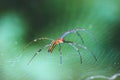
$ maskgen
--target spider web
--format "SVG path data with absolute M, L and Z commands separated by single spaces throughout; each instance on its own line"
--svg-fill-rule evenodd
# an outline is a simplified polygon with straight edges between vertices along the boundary
M 53 54 L 51 59 L 47 53 L 47 50 L 43 50 L 39 57 L 39 55 L 35 57 L 33 62 L 28 66 L 27 64 L 29 60 L 36 51 L 40 46 L 32 46 L 32 45 L 23 52 L 20 50 L 23 49 L 24 41 L 21 40 L 21 38 L 25 36 L 22 35 L 25 34 L 27 32 L 25 22 L 24 24 L 24 20 L 21 20 L 21 16 L 19 16 L 16 14 L 12 12 L 13 13 L 10 13 L 3 15 L 0 24 L 0 80 L 95 80 L 93 79 L 102 80 L 100 79 L 107 80 L 113 80 L 117 79 L 119 80 L 120 72 L 119 73 L 120 68 L 120 64 L 119 60 L 120 56 L 119 52 L 118 52 L 114 50 L 102 52 L 104 49 L 101 50 L 101 48 L 97 47 L 94 49 L 93 50 L 98 60 L 96 63 L 91 59 L 91 55 L 90 57 L 85 53 L 81 51 L 81 53 L 83 57 L 83 64 L 81 64 L 80 65 L 78 56 L 77 56 L 75 51 L 72 51 L 72 49 L 65 46 L 63 48 L 67 50 L 63 50 L 64 55 L 63 56 L 63 65 L 59 64 L 59 53 L 56 49 Z M 109 8 L 110 7 L 111 8 L 114 3 L 109 1 L 111 3 L 110 4 L 106 2 L 108 7 L 106 7 L 102 10 L 101 6 L 98 5 L 100 5 L 99 3 L 101 2 L 98 1 L 93 10 L 88 17 L 88 19 L 85 15 L 86 19 L 84 20 L 88 20 L 88 24 L 90 22 L 96 24 L 97 24 L 97 20 L 100 21 L 105 21 L 101 19 L 102 16 L 106 17 L 111 20 L 111 15 L 115 15 L 116 18 L 117 16 L 115 12 L 114 14 L 114 8 L 117 10 L 115 6 L 112 9 L 113 14 Z M 91 29 L 96 29 L 99 34 L 100 34 L 106 38 L 107 37 L 103 34 L 107 34 L 105 32 L 108 27 L 106 28 L 101 27 L 101 25 L 100 25 L 100 28 L 97 28 L 93 27 L 91 23 Z M 100 10 L 101 15 L 99 14 L 96 19 L 92 21 L 92 18 L 95 16 L 94 11 Z M 70 37 L 70 39 L 73 38 L 76 40 L 78 40 L 78 39 L 74 37 Z M 105 15 L 104 14 L 105 11 L 109 11 Z M 59 28 L 55 28 L 56 33 L 58 29 Z M 104 29 L 100 31 L 99 29 L 101 28 Z M 47 30 L 53 32 L 52 29 L 51 30 Z M 55 34 L 55 35 L 60 36 L 60 35 Z M 111 13 L 110 15 L 107 14 Z M 73 25 L 72 27 L 69 28 L 73 28 Z M 86 4 L 85 7 L 87 7 Z M 54 36 L 55 38 L 57 37 L 55 36 Z M 102 36 L 101 39 L 103 39 Z M 93 46 L 90 47 L 93 48 Z M 102 34 L 100 33 L 103 32 Z

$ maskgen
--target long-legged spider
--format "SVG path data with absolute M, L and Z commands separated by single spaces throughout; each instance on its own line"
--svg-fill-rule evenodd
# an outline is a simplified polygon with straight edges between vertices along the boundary
M 64 39 L 68 34 L 73 33 L 77 34 L 77 36 L 79 36 L 83 44 L 84 44 L 84 41 L 82 37 L 78 31 L 82 31 L 86 32 L 91 35 L 92 35 L 90 32 L 85 29 L 81 28 L 77 28 L 79 29 L 74 29 L 66 32 L 59 38 L 55 40 L 50 38 L 44 37 L 35 39 L 29 43 L 29 44 L 25 46 L 25 48 L 31 44 L 31 43 L 36 42 L 42 40 L 50 40 L 51 42 L 51 43 L 46 45 L 41 48 L 35 53 L 34 54 L 33 56 L 28 63 L 29 65 L 30 63 L 37 54 L 39 53 L 45 48 L 49 47 L 48 52 L 52 53 L 52 52 L 54 49 L 56 45 L 58 45 L 60 54 L 60 62 L 62 65 L 62 56 L 61 45 L 62 43 L 66 43 L 72 47 L 79 55 L 81 64 L 82 62 L 82 56 L 81 55 L 78 47 L 82 48 L 89 52 L 93 57 L 95 60 L 96 62 L 97 60 L 97 59 L 95 55 L 94 55 L 92 51 L 89 50 L 86 46 L 79 44 L 76 43 L 71 41 L 68 41 Z

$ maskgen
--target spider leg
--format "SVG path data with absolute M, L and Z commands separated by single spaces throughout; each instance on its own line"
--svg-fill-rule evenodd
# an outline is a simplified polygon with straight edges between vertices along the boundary
M 84 49 L 90 53 L 93 57 L 95 60 L 96 62 L 97 60 L 97 59 L 93 52 L 87 48 L 87 47 L 80 44 L 78 44 L 78 46 Z
M 46 45 L 41 48 L 35 53 L 34 54 L 28 63 L 28 65 L 29 65 L 36 55 L 41 52 L 44 48 L 48 47 L 52 44 L 48 44 Z
M 84 49 L 90 53 L 93 57 L 95 60 L 96 62 L 97 60 L 97 59 L 93 52 L 89 50 L 86 46 L 79 44 L 76 43 L 71 41 L 65 41 L 64 39 L 64 43 L 68 43 L 69 44 L 77 51 L 78 51 L 79 55 L 80 55 L 79 49 L 75 46 L 78 46 Z M 81 59 L 82 61 L 82 56 Z
M 90 35 L 94 41 L 95 40 L 97 43 L 96 39 L 91 32 L 83 28 L 76 28 L 78 29 L 74 29 L 66 32 L 60 37 L 62 38 L 66 37 L 68 34 L 72 33 L 76 33 L 80 38 L 83 44 L 84 42 L 84 41 L 81 35 L 80 36 L 80 32 L 79 34 L 78 31 L 82 31 Z
M 76 32 L 76 33 L 80 38 L 83 44 L 84 44 L 84 41 L 82 37 L 79 32 Z
M 86 46 L 79 44 L 78 44 L 74 42 L 73 44 L 78 46 L 84 49 L 90 53 L 93 57 L 95 60 L 96 62 L 97 60 L 97 59 L 93 52 L 86 47 Z
M 81 65 L 82 63 L 82 57 L 79 50 L 74 44 L 70 43 L 67 43 L 71 46 L 78 52 L 80 59 Z
M 62 64 L 62 56 L 61 45 L 59 43 L 58 47 L 59 46 L 60 58 L 60 64 Z
M 79 36 L 83 44 L 84 44 L 84 41 L 80 33 L 78 33 L 77 29 L 73 29 L 73 30 L 68 31 L 64 33 L 61 37 L 62 38 L 63 38 L 69 34 L 72 33 L 76 33 L 77 35 L 78 36 Z M 82 29 L 82 28 L 81 27 L 81 29 Z
M 27 44 L 23 49 L 23 51 L 29 46 L 33 43 L 39 41 L 44 40 L 48 40 L 52 41 L 55 40 L 50 38 L 44 37 L 39 38 L 35 39 Z
M 89 31 L 85 29 L 80 28 L 82 29 L 79 28 L 77 29 L 76 30 L 76 31 L 80 31 L 80 30 L 85 32 L 90 36 L 91 36 L 92 39 L 96 42 L 97 42 L 97 40 L 93 34 Z
M 74 45 L 72 41 L 66 41 L 63 43 L 66 43 L 70 45 L 72 48 L 73 46 L 73 49 L 77 51 L 79 55 L 81 64 L 82 64 L 82 57 L 80 52 L 78 48 Z

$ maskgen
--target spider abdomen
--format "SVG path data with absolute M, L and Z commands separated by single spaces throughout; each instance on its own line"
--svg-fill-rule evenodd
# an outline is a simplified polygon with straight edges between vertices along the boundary
M 58 39 L 52 42 L 52 43 L 49 49 L 48 48 L 48 52 L 51 52 L 51 54 L 53 50 L 57 44 L 63 43 L 64 39 L 63 38 L 59 38 L 61 39 Z

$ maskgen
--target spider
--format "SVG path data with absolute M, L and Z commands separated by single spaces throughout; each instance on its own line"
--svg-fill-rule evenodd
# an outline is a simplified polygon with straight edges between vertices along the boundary
M 78 47 L 82 48 L 87 51 L 92 55 L 96 62 L 97 60 L 97 59 L 95 55 L 94 55 L 92 51 L 89 50 L 86 46 L 76 43 L 72 41 L 68 41 L 64 39 L 67 35 L 71 33 L 75 33 L 81 40 L 81 41 L 84 45 L 84 41 L 82 37 L 78 31 L 82 31 L 86 32 L 91 35 L 92 35 L 90 32 L 83 28 L 79 28 L 71 30 L 70 30 L 66 32 L 59 38 L 55 40 L 50 38 L 44 37 L 35 39 L 25 46 L 25 48 L 31 44 L 31 43 L 36 42 L 42 40 L 50 40 L 51 42 L 51 43 L 46 45 L 41 48 L 35 53 L 34 54 L 28 63 L 29 64 L 30 64 L 34 57 L 44 49 L 48 47 L 49 47 L 48 50 L 48 52 L 52 53 L 54 49 L 56 46 L 57 45 L 58 45 L 60 54 L 60 64 L 62 64 L 62 56 L 61 45 L 62 43 L 66 43 L 72 47 L 79 55 L 80 59 L 80 63 L 82 64 L 82 57 Z

